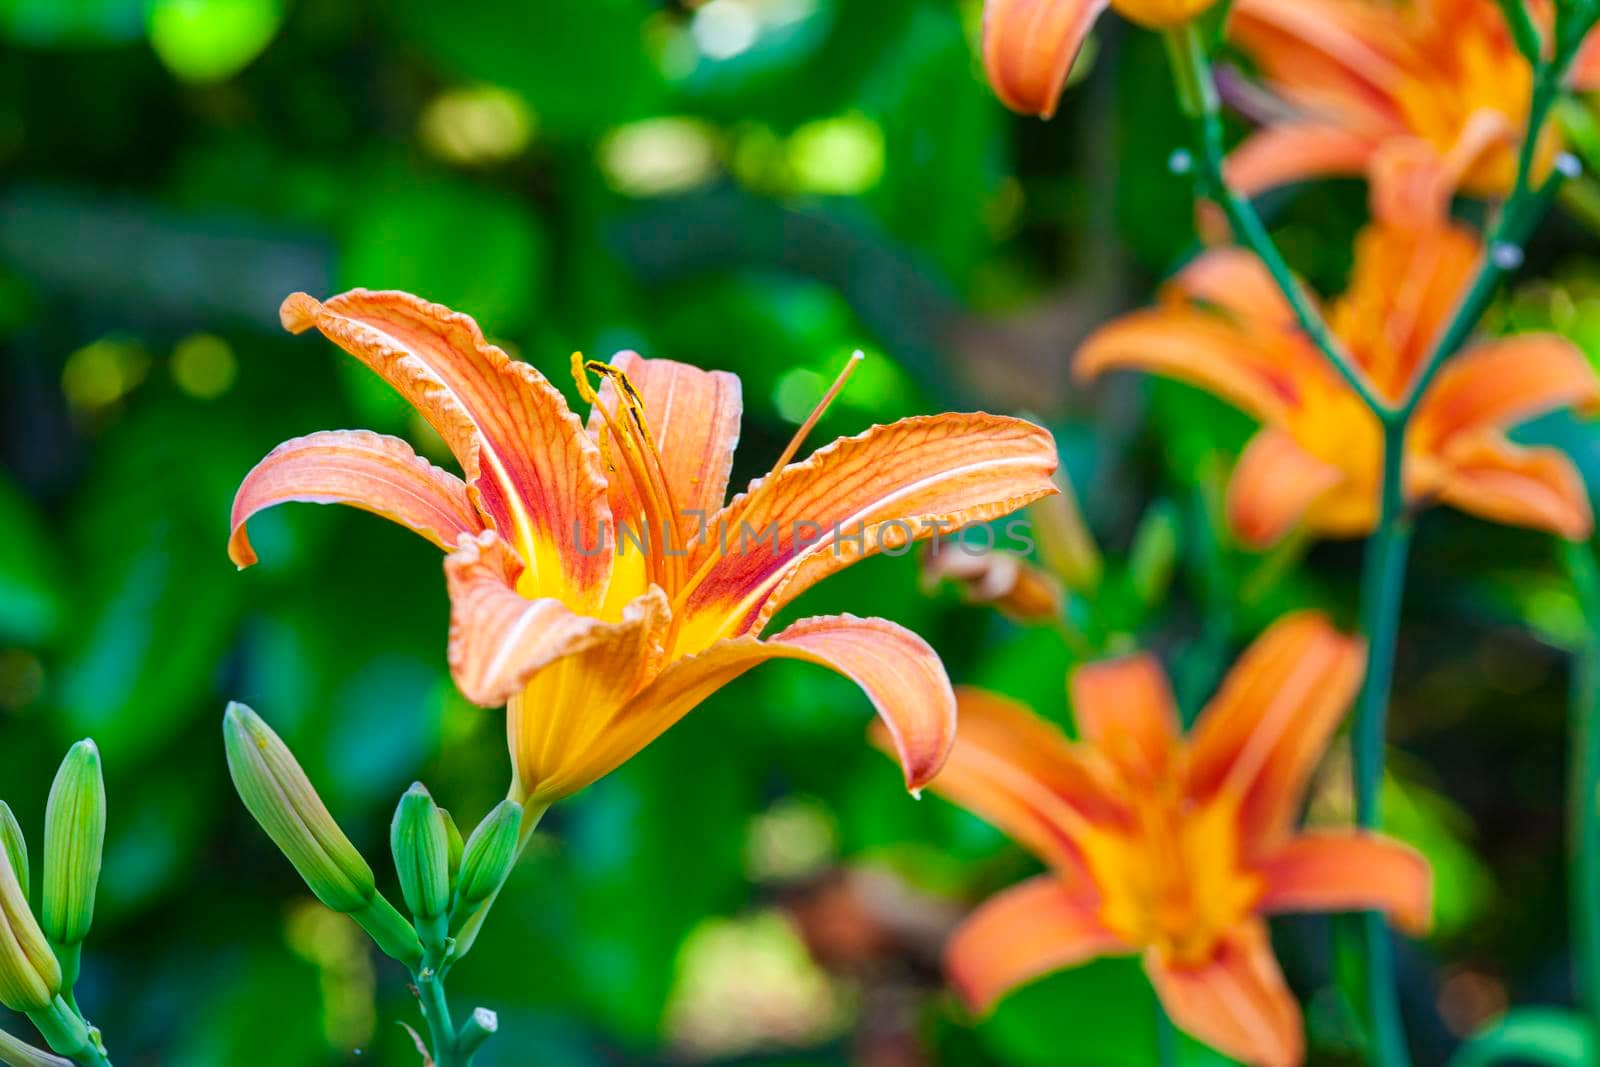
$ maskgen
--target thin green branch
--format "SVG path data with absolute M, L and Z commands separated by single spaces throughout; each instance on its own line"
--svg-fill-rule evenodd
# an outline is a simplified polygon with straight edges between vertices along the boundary
M 1566 563 L 1585 623 L 1585 633 L 1573 663 L 1570 718 L 1570 787 L 1569 808 L 1570 858 L 1570 912 L 1575 946 L 1574 982 L 1578 998 L 1591 1025 L 1600 1033 L 1600 572 L 1591 543 L 1567 542 L 1564 547 Z
M 1236 240 L 1249 249 L 1261 260 L 1293 311 L 1300 327 L 1338 374 L 1374 413 L 1385 418 L 1392 410 L 1342 346 L 1293 273 L 1250 201 L 1232 190 L 1225 180 L 1225 149 L 1218 96 L 1206 47 L 1199 32 L 1192 22 L 1167 34 L 1167 43 L 1182 107 L 1192 126 L 1201 188 L 1222 209 Z

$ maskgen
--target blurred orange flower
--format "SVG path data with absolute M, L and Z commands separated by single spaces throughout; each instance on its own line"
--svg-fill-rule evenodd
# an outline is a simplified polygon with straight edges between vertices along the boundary
M 920 787 L 941 765 L 955 734 L 955 702 L 939 658 L 919 637 L 888 621 L 844 615 L 806 619 L 763 641 L 762 630 L 777 611 L 822 578 L 867 555 L 970 522 L 988 521 L 1054 491 L 1055 447 L 1048 432 L 1025 421 L 981 414 L 911 418 L 835 442 L 797 463 L 788 462 L 822 409 L 813 414 L 772 473 L 724 505 L 742 411 L 740 383 L 733 375 L 622 353 L 613 364 L 574 362 L 580 390 L 593 404 L 587 429 L 544 375 L 488 343 L 472 319 L 404 293 L 354 290 L 323 303 L 296 293 L 282 305 L 282 322 L 296 334 L 315 327 L 394 386 L 443 438 L 462 468 L 464 479 L 430 465 L 399 439 L 361 431 L 321 432 L 284 443 L 248 474 L 234 501 L 230 554 L 242 568 L 256 561 L 244 524 L 263 508 L 290 500 L 354 505 L 403 524 L 449 552 L 445 567 L 452 605 L 449 662 L 459 688 L 485 707 L 506 703 L 519 798 L 534 806 L 572 793 L 623 763 L 716 690 L 765 659 L 800 659 L 830 667 L 860 684 L 887 724 L 911 788 Z
M 984 10 L 983 57 L 989 82 L 1000 99 L 1014 111 L 1049 118 L 1053 114 L 1066 81 L 1095 20 L 1109 6 L 1130 20 L 1153 28 L 1180 25 L 1211 7 L 1217 0 L 987 0 Z
M 1231 41 L 1251 58 L 1289 109 L 1242 144 L 1228 162 L 1229 182 L 1245 195 L 1317 176 L 1367 174 L 1372 182 L 1374 208 L 1379 217 L 1398 222 L 1443 217 L 1454 192 L 1493 198 L 1511 191 L 1534 79 L 1494 0 L 1422 0 L 1408 5 L 1362 0 L 1236 0 L 1230 28 Z M 1571 76 L 1575 86 L 1600 88 L 1600 40 L 1585 47 Z M 1559 136 L 1551 126 L 1539 150 L 1540 167 L 1549 168 Z M 1551 4 L 1533 6 L 1543 25 L 1550 25 Z
M 1377 522 L 1383 434 L 1378 420 L 1297 328 L 1293 314 L 1257 258 L 1238 249 L 1222 249 L 1203 254 L 1169 283 L 1160 306 L 1118 319 L 1089 338 L 1078 354 L 1076 372 L 1086 378 L 1114 368 L 1139 368 L 1178 378 L 1215 393 L 1264 424 L 1238 461 L 1229 491 L 1228 512 L 1236 535 L 1252 547 L 1271 545 L 1299 523 L 1324 536 L 1355 536 L 1369 532 Z M 1581 476 L 1557 449 L 1516 447 L 1504 432 L 1532 416 L 1569 405 L 1600 406 L 1600 382 L 1579 349 L 1555 335 L 1529 334 L 1479 342 L 1451 360 L 1424 395 L 1406 438 L 1404 489 L 1413 505 L 1438 500 L 1487 519 L 1582 538 L 1592 529 L 1592 515 Z M 1327 310 L 1331 329 L 1381 397 L 1400 402 L 1470 282 L 1483 250 L 1472 232 L 1456 227 L 1415 231 L 1375 225 L 1359 236 L 1349 290 Z
M 1361 643 L 1337 632 L 1319 615 L 1307 613 L 1281 619 L 1246 651 L 1185 739 L 1165 675 L 1154 658 L 1142 655 L 1084 666 L 1071 677 L 1071 695 L 1081 743 L 1071 743 L 1052 725 L 1004 698 L 972 689 L 958 692 L 962 730 L 949 760 L 930 788 L 996 824 L 1048 864 L 1052 870 L 1001 893 L 979 907 L 953 935 L 946 949 L 946 970 L 971 1009 L 984 1012 L 1015 986 L 1100 956 L 1137 954 L 1174 1023 L 1227 1055 L 1261 1067 L 1293 1067 L 1304 1060 L 1301 1018 L 1270 948 L 1264 916 L 1295 912 L 1383 910 L 1408 931 L 1425 932 L 1431 920 L 1431 874 L 1424 858 L 1386 837 L 1353 831 L 1297 831 L 1295 822 L 1309 778 L 1360 683 L 1364 659 Z

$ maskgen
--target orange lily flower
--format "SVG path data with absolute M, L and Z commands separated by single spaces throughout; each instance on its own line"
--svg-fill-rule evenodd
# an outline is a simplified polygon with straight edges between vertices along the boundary
M 1067 79 L 1095 21 L 1108 6 L 1130 20 L 1153 29 L 1180 25 L 1210 8 L 1217 0 L 987 0 L 984 10 L 983 57 L 988 80 L 1003 104 L 1020 113 L 1048 118 L 1053 115 Z
M 1141 368 L 1189 382 L 1214 393 L 1264 424 L 1240 458 L 1228 493 L 1229 522 L 1244 544 L 1270 546 L 1299 523 L 1321 535 L 1358 537 L 1377 523 L 1383 435 L 1378 420 L 1317 352 L 1257 258 L 1231 247 L 1202 254 L 1167 286 L 1161 306 L 1121 318 L 1091 336 L 1078 354 L 1076 372 L 1086 378 L 1114 368 Z M 1452 359 L 1431 383 L 1406 438 L 1404 489 L 1415 505 L 1438 500 L 1492 521 L 1547 530 L 1571 538 L 1587 537 L 1593 522 L 1581 476 L 1561 451 L 1512 445 L 1504 432 L 1535 415 L 1574 404 L 1593 410 L 1600 402 L 1600 382 L 1579 349 L 1557 335 L 1527 334 L 1479 342 Z M 1380 396 L 1393 403 L 1402 399 L 1457 304 L 1482 255 L 1478 238 L 1462 227 L 1415 231 L 1375 225 L 1359 237 L 1349 290 L 1327 310 L 1331 329 Z
M 1494 0 L 1419 0 L 1408 5 L 1362 0 L 1237 0 L 1230 27 L 1231 40 L 1252 59 L 1290 111 L 1249 138 L 1231 157 L 1226 173 L 1232 185 L 1247 194 L 1319 176 L 1367 174 L 1372 182 L 1374 208 L 1379 217 L 1398 222 L 1443 218 L 1457 189 L 1478 197 L 1498 197 L 1511 191 L 1534 79 Z M 1600 88 L 1600 40 L 1597 36 L 1582 52 L 1570 78 L 1578 88 Z M 1540 166 L 1548 169 L 1560 137 L 1551 126 L 1540 148 Z M 1532 7 L 1545 27 L 1552 22 L 1549 3 Z
M 264 507 L 288 501 L 349 504 L 397 521 L 444 548 L 452 614 L 448 662 L 461 692 L 484 707 L 506 703 L 518 798 L 537 806 L 565 796 L 615 769 L 723 685 L 765 659 L 801 659 L 831 668 L 861 685 L 891 732 L 910 788 L 920 788 L 941 766 L 955 733 L 955 704 L 943 666 L 925 641 L 891 622 L 846 615 L 806 619 L 767 639 L 760 636 L 770 617 L 816 581 L 869 554 L 968 523 L 988 521 L 1055 491 L 1056 450 L 1048 432 L 1022 420 L 979 414 L 911 418 L 832 443 L 798 464 L 788 462 L 823 408 L 819 407 L 771 473 L 724 504 L 742 410 L 738 378 L 623 352 L 613 364 L 573 362 L 580 390 L 593 406 L 586 428 L 543 374 L 487 343 L 473 319 L 404 293 L 355 290 L 322 302 L 298 293 L 284 301 L 281 320 L 295 334 L 314 327 L 393 385 L 446 441 L 465 478 L 434 468 L 398 439 L 360 431 L 319 432 L 281 444 L 247 475 L 234 501 L 230 555 L 241 568 L 255 562 L 244 524 Z
M 1387 837 L 1356 831 L 1297 831 L 1295 824 L 1307 782 L 1361 681 L 1364 653 L 1360 642 L 1338 633 L 1318 614 L 1306 613 L 1283 618 L 1258 639 L 1233 668 L 1187 738 L 1183 737 L 1166 676 L 1148 654 L 1088 665 L 1073 674 L 1070 690 L 1081 743 L 1070 743 L 1056 727 L 1006 698 L 975 690 L 958 691 L 962 730 L 949 760 L 930 788 L 995 824 L 1039 857 L 1051 870 L 990 898 L 957 929 L 946 948 L 946 969 L 954 986 L 974 1012 L 986 1012 L 1011 988 L 1103 955 L 1139 955 L 1165 1009 L 1178 1026 L 1230 1056 L 1261 1067 L 1293 1067 L 1304 1060 L 1300 1015 L 1270 948 L 1264 916 L 1283 913 L 1381 909 L 1408 931 L 1425 932 L 1431 916 L 1431 874 L 1424 858 Z

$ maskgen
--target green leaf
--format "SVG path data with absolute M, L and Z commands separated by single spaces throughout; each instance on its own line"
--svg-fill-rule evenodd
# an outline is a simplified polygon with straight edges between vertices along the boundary
M 30 503 L 15 486 L 0 475 L 0 640 L 12 640 L 32 645 L 45 643 L 57 633 L 64 615 L 64 598 L 59 579 L 63 569 L 51 536 Z

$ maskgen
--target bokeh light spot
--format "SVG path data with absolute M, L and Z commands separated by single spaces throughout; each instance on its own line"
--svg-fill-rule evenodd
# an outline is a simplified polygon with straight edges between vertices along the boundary
M 717 141 L 714 128 L 699 120 L 680 117 L 665 117 L 635 123 L 615 129 L 603 141 L 600 148 L 600 164 L 610 185 L 625 195 L 643 197 L 681 193 L 705 184 L 714 179 L 719 171 Z
M 433 98 L 424 108 L 419 121 L 419 133 L 424 147 L 432 154 L 453 163 L 471 165 L 499 162 L 517 156 L 526 149 L 536 129 L 535 116 L 521 97 L 502 87 L 485 85 L 448 90 Z
M 187 81 L 208 82 L 224 80 L 241 70 L 259 55 L 276 35 L 282 16 L 279 0 L 155 0 L 149 11 L 148 28 L 151 45 L 164 64 L 179 77 Z
M 77 412 L 90 414 L 101 411 L 115 404 L 142 382 L 148 369 L 149 359 L 142 347 L 126 337 L 107 337 L 80 348 L 68 357 L 62 373 L 62 390 L 70 406 Z
M 183 339 L 175 346 L 170 366 L 172 377 L 180 389 L 192 396 L 208 400 L 221 396 L 232 386 L 237 376 L 237 361 L 231 348 L 226 341 L 212 334 L 195 334 Z
M 885 152 L 883 132 L 877 123 L 860 113 L 805 123 L 789 138 L 788 159 L 796 191 L 827 195 L 858 195 L 876 186 L 884 174 Z

